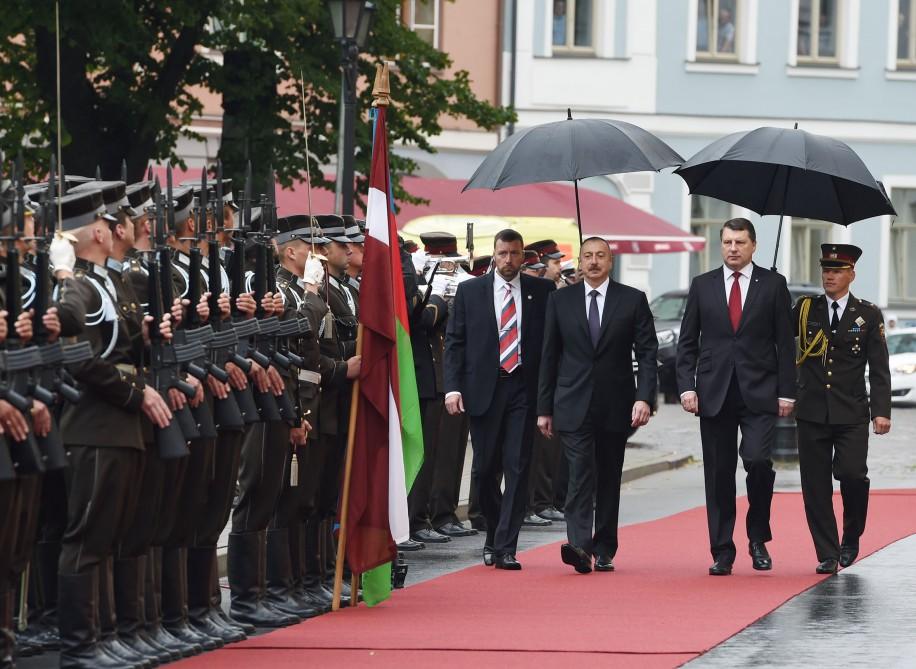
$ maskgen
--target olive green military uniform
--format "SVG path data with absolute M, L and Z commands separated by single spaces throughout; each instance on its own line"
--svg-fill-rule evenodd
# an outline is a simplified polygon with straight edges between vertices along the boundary
M 890 417 L 890 377 L 882 314 L 879 307 L 850 295 L 836 331 L 831 331 L 827 297 L 802 297 L 795 306 L 793 313 L 799 339 L 798 398 L 796 403 L 801 481 L 807 518 L 819 560 L 838 559 L 841 547 L 832 501 L 833 489 L 831 476 L 840 482 L 844 508 L 842 545 L 857 547 L 866 522 L 869 487 L 867 459 L 869 420 L 875 417 Z M 865 374 L 866 364 L 869 370 L 870 396 L 866 391 Z

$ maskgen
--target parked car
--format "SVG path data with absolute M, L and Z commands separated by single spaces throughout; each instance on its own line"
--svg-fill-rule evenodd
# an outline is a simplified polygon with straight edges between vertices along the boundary
M 891 392 L 893 405 L 907 405 L 916 404 L 916 326 L 907 328 L 900 328 L 886 333 L 886 338 L 889 355 L 889 364 L 891 375 Z M 866 370 L 866 383 L 868 378 Z
M 666 403 L 679 403 L 679 395 L 677 388 L 675 364 L 680 325 L 684 314 L 688 294 L 687 290 L 668 291 L 651 301 L 650 308 L 654 317 L 659 349 L 658 353 L 659 371 L 659 393 Z M 822 288 L 809 284 L 789 284 L 788 288 L 793 305 L 800 297 L 821 294 Z M 723 286 L 723 302 L 725 297 Z

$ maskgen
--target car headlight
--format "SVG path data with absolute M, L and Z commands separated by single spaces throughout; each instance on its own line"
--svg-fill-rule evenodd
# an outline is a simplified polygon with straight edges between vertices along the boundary
M 668 329 L 668 330 L 657 331 L 657 341 L 659 346 L 665 346 L 670 345 L 675 343 L 676 336 L 673 330 Z
M 916 373 L 916 363 L 908 363 L 895 367 L 893 371 L 894 373 L 903 375 L 907 375 Z

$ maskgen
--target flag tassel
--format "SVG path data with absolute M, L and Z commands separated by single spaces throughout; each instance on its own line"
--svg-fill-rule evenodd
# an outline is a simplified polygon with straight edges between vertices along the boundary
M 332 611 L 339 611 L 342 591 L 344 562 L 346 554 L 348 511 L 356 424 L 360 383 L 359 376 L 353 383 L 348 429 L 347 445 L 340 511 L 340 518 L 332 604 Z M 363 324 L 359 323 L 357 331 L 356 348 L 355 356 L 360 356 L 362 352 L 363 334 Z M 355 607 L 358 597 L 356 589 L 351 589 L 351 602 Z M 353 578 L 354 584 L 359 576 L 354 573 Z

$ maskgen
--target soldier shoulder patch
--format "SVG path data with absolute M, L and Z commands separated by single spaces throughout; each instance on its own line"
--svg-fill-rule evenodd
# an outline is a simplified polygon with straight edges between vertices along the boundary
M 878 329 L 879 331 L 879 335 L 882 341 L 886 341 L 885 331 L 885 327 L 883 322 L 882 321 L 879 325 Z

